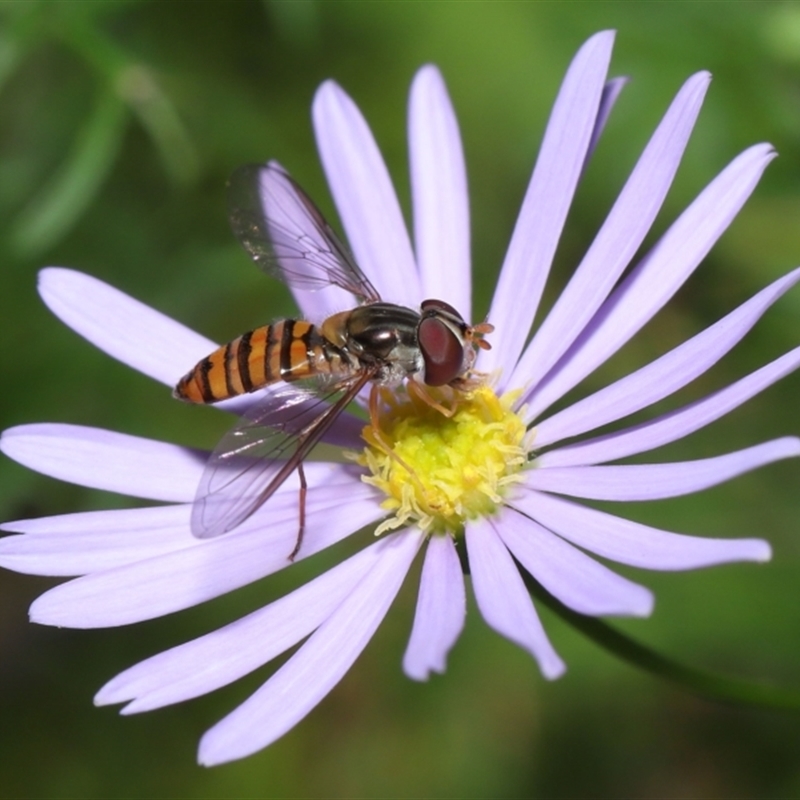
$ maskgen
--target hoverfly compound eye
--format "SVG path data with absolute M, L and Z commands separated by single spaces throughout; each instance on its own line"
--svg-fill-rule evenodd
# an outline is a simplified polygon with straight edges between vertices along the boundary
M 418 328 L 418 340 L 425 367 L 424 382 L 430 386 L 444 386 L 459 376 L 463 370 L 464 360 L 464 341 L 446 321 L 435 315 L 423 316 Z

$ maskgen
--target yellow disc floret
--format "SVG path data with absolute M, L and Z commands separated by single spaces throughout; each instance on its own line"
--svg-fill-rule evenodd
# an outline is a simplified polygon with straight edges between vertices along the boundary
M 501 506 L 507 486 L 519 480 L 518 474 L 527 461 L 523 444 L 526 432 L 524 421 L 510 409 L 518 393 L 510 393 L 499 397 L 486 385 L 468 391 L 421 389 L 400 397 L 381 390 L 376 426 L 374 421 L 361 433 L 368 445 L 355 459 L 372 473 L 362 479 L 387 494 L 382 506 L 393 514 L 376 529 L 376 535 L 407 524 L 415 524 L 428 533 L 461 534 L 465 520 L 491 515 Z

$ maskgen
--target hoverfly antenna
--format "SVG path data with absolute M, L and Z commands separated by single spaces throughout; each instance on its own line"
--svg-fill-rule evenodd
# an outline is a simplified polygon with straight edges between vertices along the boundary
M 492 346 L 484 337 L 487 335 L 492 333 L 495 329 L 494 325 L 488 322 L 483 322 L 470 328 L 473 343 L 482 350 L 490 350 Z

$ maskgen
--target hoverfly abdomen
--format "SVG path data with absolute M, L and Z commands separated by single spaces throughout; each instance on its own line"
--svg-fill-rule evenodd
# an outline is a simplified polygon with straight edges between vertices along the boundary
M 204 404 L 213 403 L 256 390 L 279 381 L 290 382 L 321 374 L 337 374 L 347 369 L 349 362 L 339 348 L 324 338 L 316 326 L 301 320 L 283 320 L 256 329 L 237 338 L 219 348 L 197 364 L 177 385 L 174 394 L 177 398 L 190 402 Z

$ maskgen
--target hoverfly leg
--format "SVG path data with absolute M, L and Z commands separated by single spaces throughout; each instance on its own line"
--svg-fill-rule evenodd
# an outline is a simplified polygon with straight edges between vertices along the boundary
M 392 450 L 391 446 L 387 443 L 380 428 L 378 412 L 378 397 L 380 388 L 377 384 L 373 384 L 370 391 L 369 402 L 369 414 L 372 434 L 375 439 L 376 443 L 387 456 L 398 464 L 409 474 L 410 478 L 415 484 L 418 490 L 424 494 L 425 490 L 420 480 L 412 468 Z
M 300 483 L 299 494 L 299 528 L 295 546 L 289 556 L 289 561 L 293 562 L 300 549 L 303 539 L 305 527 L 306 507 L 307 485 L 304 473 L 302 461 L 299 461 L 297 468 Z
M 440 413 L 447 418 L 451 418 L 456 413 L 458 406 L 458 401 L 456 397 L 451 398 L 453 399 L 452 407 L 448 408 L 440 403 L 426 390 L 425 386 L 411 378 L 407 383 L 407 390 L 411 400 L 415 399 L 432 408 Z
M 491 373 L 481 372 L 470 369 L 468 373 L 457 378 L 449 385 L 460 392 L 464 393 L 472 391 L 489 383 L 492 376 Z

